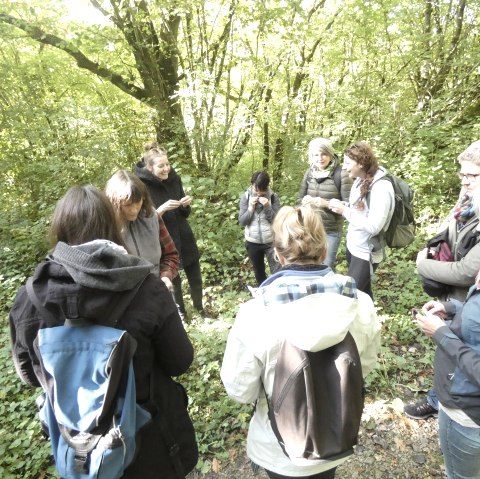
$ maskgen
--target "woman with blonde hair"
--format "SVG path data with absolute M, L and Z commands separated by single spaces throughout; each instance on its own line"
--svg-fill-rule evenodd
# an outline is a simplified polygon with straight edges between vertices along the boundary
M 241 306 L 228 338 L 221 371 L 221 377 L 229 396 L 241 403 L 256 403 L 255 412 L 250 422 L 247 444 L 247 452 L 252 462 L 264 468 L 271 479 L 307 478 L 316 479 L 330 479 L 334 477 L 336 467 L 344 461 L 345 457 L 299 465 L 284 453 L 272 429 L 268 416 L 268 403 L 266 397 L 271 397 L 277 359 L 282 343 L 287 340 L 303 350 L 308 342 L 308 351 L 316 352 L 338 343 L 350 332 L 355 340 L 360 356 L 364 376 L 374 367 L 379 343 L 379 325 L 371 299 L 359 291 L 350 277 L 334 273 L 330 268 L 323 264 L 327 249 L 327 240 L 322 221 L 316 210 L 309 205 L 297 207 L 285 206 L 279 210 L 273 222 L 273 244 L 281 269 L 271 276 L 258 288 L 255 297 Z M 325 345 L 325 337 L 331 338 L 331 344 Z
M 137 164 L 135 172 L 148 189 L 154 205 L 165 224 L 174 242 L 180 257 L 181 267 L 184 271 L 188 281 L 192 303 L 194 307 L 201 316 L 205 316 L 203 304 L 203 287 L 200 263 L 200 255 L 194 234 L 187 220 L 191 212 L 192 197 L 185 194 L 181 178 L 170 164 L 166 149 L 156 143 L 152 142 L 145 145 L 142 161 Z M 181 313 L 185 316 L 186 312 L 182 291 L 181 278 L 179 274 L 173 281 L 175 299 Z
M 330 140 L 323 138 L 314 138 L 309 142 L 308 151 L 309 167 L 304 176 L 299 189 L 299 201 L 303 205 L 310 204 L 317 207 L 323 221 L 327 236 L 328 248 L 324 263 L 334 269 L 338 250 L 342 235 L 344 218 L 339 214 L 332 211 L 328 208 L 330 199 L 337 199 L 341 201 L 348 201 L 352 184 L 352 180 L 347 172 L 343 170 L 337 155 Z

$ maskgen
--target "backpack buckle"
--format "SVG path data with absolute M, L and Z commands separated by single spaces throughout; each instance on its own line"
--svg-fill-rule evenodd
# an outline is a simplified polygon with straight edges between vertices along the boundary
M 74 470 L 79 473 L 84 474 L 88 474 L 89 467 L 88 466 L 88 454 L 84 453 L 80 453 L 76 452 L 74 456 Z

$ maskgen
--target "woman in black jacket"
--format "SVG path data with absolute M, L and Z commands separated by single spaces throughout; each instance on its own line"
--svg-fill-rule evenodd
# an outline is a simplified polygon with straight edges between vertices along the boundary
M 11 330 L 13 358 L 18 375 L 29 386 L 38 388 L 41 371 L 34 344 L 39 329 L 64 325 L 65 317 L 80 317 L 99 325 L 108 325 L 111 313 L 124 296 L 141 284 L 136 294 L 120 316 L 116 327 L 126 330 L 136 341 L 137 346 L 133 359 L 137 403 L 142 404 L 153 404 L 161 412 L 141 433 L 141 445 L 135 460 L 125 471 L 122 479 L 168 479 L 178 479 L 177 474 L 161 435 L 158 422 L 162 414 L 167 420 L 167 428 L 179 447 L 180 460 L 185 475 L 195 467 L 198 455 L 194 431 L 186 406 L 186 396 L 182 387 L 171 378 L 185 373 L 193 360 L 193 347 L 185 331 L 170 293 L 162 280 L 150 272 L 151 265 L 145 260 L 129 255 L 123 247 L 113 208 L 105 195 L 93 186 L 76 187 L 70 189 L 57 204 L 51 224 L 51 233 L 54 249 L 44 262 L 38 265 L 33 276 L 33 288 L 43 310 L 39 310 L 32 304 L 24 286 L 19 290 L 9 317 Z M 43 309 L 56 313 L 47 316 Z
M 189 283 L 192 302 L 195 309 L 204 317 L 204 312 L 202 298 L 202 279 L 200 265 L 200 256 L 193 232 L 187 220 L 191 212 L 192 197 L 185 194 L 180 177 L 170 165 L 166 150 L 154 142 L 146 145 L 142 161 L 137 164 L 136 171 L 137 176 L 144 182 L 148 189 L 157 211 L 162 217 L 179 253 L 181 262 Z M 182 292 L 180 275 L 173 280 L 175 299 L 182 315 L 186 313 Z

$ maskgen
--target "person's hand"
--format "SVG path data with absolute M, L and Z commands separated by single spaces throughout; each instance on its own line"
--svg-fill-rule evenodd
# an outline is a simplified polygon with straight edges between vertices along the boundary
M 176 209 L 181 206 L 183 206 L 181 202 L 177 200 L 168 200 L 168 201 L 159 206 L 157 209 L 158 214 L 162 216 L 166 211 L 168 211 Z
M 445 326 L 445 322 L 440 318 L 436 315 L 428 313 L 425 315 L 417 314 L 415 318 L 415 322 L 419 325 L 424 334 L 431 338 L 439 328 Z
M 314 199 L 314 202 L 318 207 L 323 208 L 328 208 L 329 206 L 329 201 L 324 199 L 325 198 L 318 197 Z
M 328 207 L 331 211 L 340 215 L 344 215 L 343 214 L 345 208 L 345 204 L 341 201 L 337 199 L 331 199 L 328 204 Z
M 438 301 L 430 300 L 422 307 L 422 312 L 426 314 L 436 315 L 442 319 L 445 319 L 447 314 L 446 313 L 445 305 Z
M 269 199 L 265 197 L 258 197 L 258 202 L 265 207 L 266 206 L 268 205 L 269 201 Z
M 161 277 L 161 279 L 164 283 L 170 292 L 173 292 L 173 284 L 171 280 L 167 277 L 163 276 L 165 277 Z
M 186 207 L 190 205 L 192 202 L 192 197 L 188 195 L 186 195 L 186 196 L 180 199 L 180 202 L 182 207 Z
M 417 267 L 418 265 L 422 260 L 427 259 L 428 250 L 429 249 L 425 248 L 424 249 L 420 251 L 417 255 L 416 262 Z
M 252 196 L 251 198 L 250 196 L 248 210 L 252 212 L 255 210 L 255 207 L 258 202 L 258 197 L 254 196 Z
M 302 198 L 301 202 L 302 206 L 303 206 L 312 202 L 315 199 L 310 195 L 306 195 Z

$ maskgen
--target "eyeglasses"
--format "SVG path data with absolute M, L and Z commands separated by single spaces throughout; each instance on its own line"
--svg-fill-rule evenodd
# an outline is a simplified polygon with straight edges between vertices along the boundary
M 460 172 L 456 174 L 461 181 L 466 180 L 469 182 L 472 182 L 477 181 L 478 177 L 480 177 L 480 174 L 468 174 L 460 173 Z

